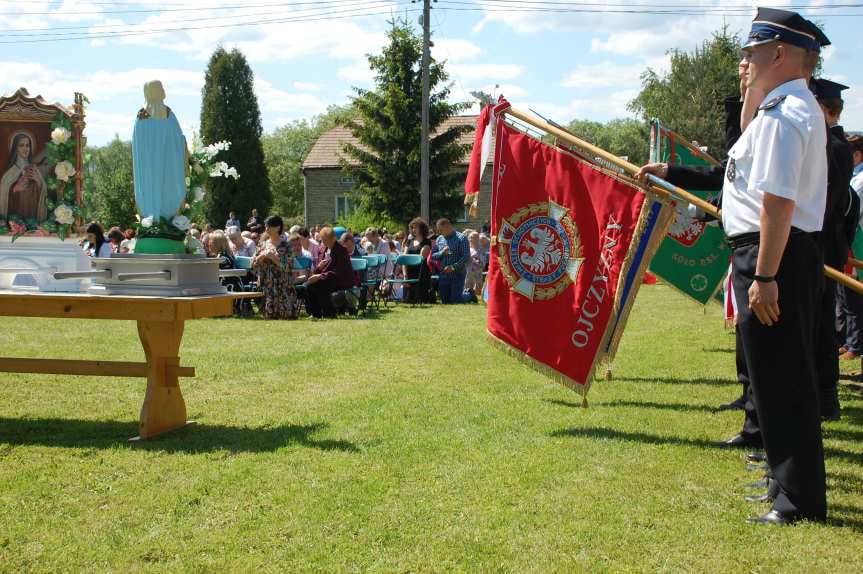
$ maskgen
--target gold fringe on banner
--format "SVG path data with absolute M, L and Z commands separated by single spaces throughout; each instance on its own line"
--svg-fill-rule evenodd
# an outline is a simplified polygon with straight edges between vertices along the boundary
M 656 200 L 662 204 L 657 220 L 654 234 L 644 253 L 635 277 L 630 295 L 623 308 L 618 313 L 619 318 L 616 329 L 605 354 L 604 361 L 613 361 L 617 351 L 627 322 L 646 271 L 674 219 L 674 213 L 667 201 L 647 191 L 644 205 L 639 221 L 635 237 L 640 237 L 645 231 L 649 218 L 651 203 Z M 630 263 L 622 271 L 621 279 L 625 281 L 634 252 L 631 245 L 629 254 L 625 262 Z M 622 290 L 622 285 L 618 285 L 619 294 Z M 617 301 L 615 308 L 620 307 Z
M 519 349 L 514 347 L 497 337 L 489 331 L 486 331 L 487 341 L 494 347 L 500 351 L 512 357 L 521 363 L 563 385 L 581 394 L 583 398 L 583 406 L 587 406 L 586 396 L 589 385 L 584 385 L 563 374 L 551 367 L 531 357 Z
M 464 205 L 469 206 L 469 215 L 472 217 L 476 217 L 478 214 L 478 205 L 479 193 L 477 192 L 475 193 L 465 194 Z

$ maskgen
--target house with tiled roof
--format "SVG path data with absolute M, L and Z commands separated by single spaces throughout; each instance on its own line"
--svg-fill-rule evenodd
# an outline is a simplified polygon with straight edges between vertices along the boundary
M 343 127 L 336 127 L 322 134 L 315 143 L 303 163 L 302 169 L 304 177 L 304 215 L 306 224 L 310 226 L 334 222 L 353 211 L 354 205 L 350 195 L 355 183 L 340 167 L 342 158 L 351 162 L 355 161 L 344 154 L 343 149 L 346 143 L 357 145 L 357 141 L 348 129 Z M 478 216 L 472 218 L 465 207 L 463 215 L 456 223 L 457 227 L 479 229 L 484 222 L 490 221 L 491 186 L 492 170 L 486 168 L 481 185 Z M 477 116 L 457 116 L 448 119 L 440 129 L 445 130 L 454 125 L 467 125 L 474 127 L 477 121 Z M 466 175 L 470 154 L 469 150 L 456 168 Z M 472 146 L 474 139 L 474 129 L 462 135 L 461 142 Z M 459 186 L 458 192 L 463 193 L 463 187 Z

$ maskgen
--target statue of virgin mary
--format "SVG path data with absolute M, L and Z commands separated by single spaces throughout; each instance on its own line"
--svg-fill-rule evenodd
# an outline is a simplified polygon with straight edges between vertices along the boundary
M 147 106 L 139 111 L 133 133 L 133 169 L 135 198 L 139 214 L 142 219 L 151 217 L 155 220 L 162 218 L 169 220 L 178 213 L 185 201 L 186 193 L 187 148 L 185 139 L 176 116 L 164 103 L 166 93 L 160 81 L 150 81 L 143 87 Z

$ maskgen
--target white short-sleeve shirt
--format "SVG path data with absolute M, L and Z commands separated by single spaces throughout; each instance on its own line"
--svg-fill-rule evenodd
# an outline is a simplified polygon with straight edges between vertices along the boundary
M 792 200 L 795 204 L 791 225 L 805 232 L 816 232 L 822 229 L 827 193 L 827 130 L 823 112 L 802 78 L 781 84 L 768 94 L 759 108 L 757 116 L 749 125 L 730 151 L 723 189 L 722 209 L 723 225 L 729 237 L 760 231 L 760 216 L 765 193 Z

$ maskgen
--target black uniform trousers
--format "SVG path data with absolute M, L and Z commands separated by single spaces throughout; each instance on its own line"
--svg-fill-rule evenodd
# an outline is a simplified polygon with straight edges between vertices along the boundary
M 740 434 L 744 435 L 754 443 L 763 444 L 760 427 L 758 421 L 756 402 L 751 388 L 748 369 L 746 362 L 741 329 L 738 324 L 736 328 L 735 339 L 735 349 L 736 367 L 738 378 L 743 387 L 743 397 L 745 398 L 744 409 L 744 422 Z M 735 297 L 736 295 L 736 285 L 735 287 Z
M 743 350 L 769 467 L 779 487 L 773 508 L 784 513 L 798 513 L 811 520 L 824 520 L 826 516 L 826 485 L 820 414 L 814 355 L 816 316 L 823 287 L 822 254 L 815 235 L 791 232 L 776 278 L 779 292 L 780 319 L 772 326 L 763 325 L 749 308 L 749 291 L 755 272 L 759 247 L 758 243 L 735 247 L 733 254 L 733 284 L 738 307 L 738 328 L 741 334 Z
M 818 385 L 822 392 L 835 392 L 839 378 L 838 342 L 836 334 L 836 296 L 837 284 L 831 279 L 824 279 L 825 283 L 820 303 L 818 324 L 816 330 L 816 368 L 818 376 Z M 836 269 L 842 271 L 847 261 L 847 244 L 838 232 L 828 233 L 822 234 L 821 240 L 825 263 Z
M 836 294 L 837 302 L 837 331 L 840 341 L 846 350 L 859 355 L 863 354 L 863 295 L 842 285 L 838 285 Z

